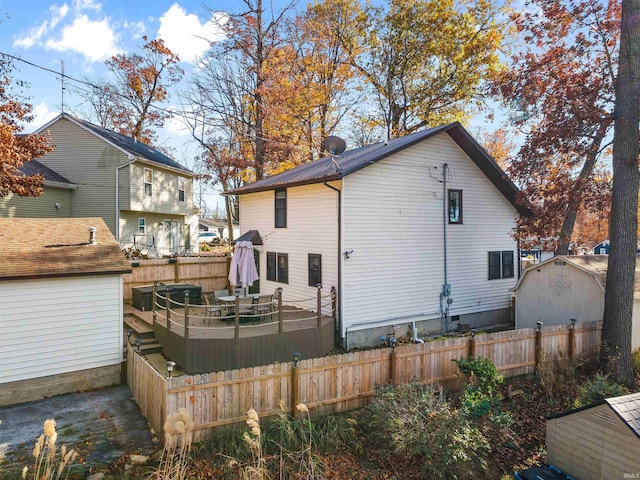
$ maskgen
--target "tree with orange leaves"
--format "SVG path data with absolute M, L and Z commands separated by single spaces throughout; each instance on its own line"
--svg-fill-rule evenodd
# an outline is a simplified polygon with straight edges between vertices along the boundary
M 48 143 L 48 137 L 44 135 L 22 135 L 23 123 L 32 120 L 32 105 L 23 101 L 20 96 L 9 91 L 12 86 L 25 87 L 26 83 L 20 81 L 15 82 L 10 79 L 13 69 L 10 60 L 4 56 L 0 56 L 0 198 L 13 194 L 21 196 L 38 196 L 42 194 L 42 184 L 44 179 L 41 175 L 27 176 L 20 173 L 19 169 L 24 163 L 43 156 L 55 148 Z
M 521 238 L 558 238 L 556 254 L 567 254 L 579 210 L 602 202 L 592 195 L 608 194 L 606 190 L 593 188 L 598 164 L 608 152 L 610 133 L 613 125 L 614 89 L 618 51 L 620 8 L 619 0 L 598 1 L 590 0 L 528 0 L 525 12 L 513 14 L 512 20 L 525 45 L 513 56 L 511 67 L 498 76 L 495 90 L 519 112 L 514 121 L 527 133 L 524 144 L 508 168 L 508 173 L 524 194 L 520 201 L 528 201 L 534 215 L 520 220 L 519 231 Z
M 166 47 L 162 39 L 150 40 L 144 35 L 145 44 L 141 47 L 143 53 L 118 54 L 111 57 L 105 63 L 114 76 L 114 81 L 110 82 L 101 81 L 93 82 L 96 86 L 93 91 L 86 93 L 79 91 L 79 95 L 91 106 L 94 116 L 102 127 L 109 129 L 151 145 L 156 141 L 155 130 L 162 127 L 171 114 L 155 107 L 167 100 L 169 95 L 168 89 L 182 79 L 184 72 L 179 65 L 179 56 Z

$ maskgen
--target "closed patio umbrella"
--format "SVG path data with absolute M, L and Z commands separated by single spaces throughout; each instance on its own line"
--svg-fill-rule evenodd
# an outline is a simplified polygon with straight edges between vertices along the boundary
M 230 266 L 229 275 L 229 280 L 232 285 L 245 287 L 250 286 L 259 279 L 253 253 L 253 244 L 249 241 L 240 241 L 235 244 L 234 253 Z

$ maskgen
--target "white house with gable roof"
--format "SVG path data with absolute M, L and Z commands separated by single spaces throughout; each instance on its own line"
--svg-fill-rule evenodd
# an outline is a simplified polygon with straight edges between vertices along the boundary
M 518 276 L 518 245 L 512 236 L 518 216 L 528 211 L 516 203 L 518 190 L 487 152 L 457 122 L 388 141 L 352 150 L 333 157 L 326 157 L 229 192 L 239 196 L 241 233 L 257 231 L 263 243 L 259 248 L 260 292 L 269 293 L 282 286 L 285 298 L 312 298 L 319 282 L 325 290 L 335 286 L 338 293 L 338 342 L 348 347 L 378 344 L 381 336 L 395 330 L 396 335 L 410 335 L 414 326 L 423 335 L 456 329 L 458 325 L 470 326 L 512 322 L 510 291 Z

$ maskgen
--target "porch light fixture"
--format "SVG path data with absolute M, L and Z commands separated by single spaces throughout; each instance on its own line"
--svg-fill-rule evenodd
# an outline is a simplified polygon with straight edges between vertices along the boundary
M 299 360 L 301 359 L 301 354 L 297 352 L 294 352 L 293 354 L 294 368 L 297 368 Z
M 141 348 L 142 340 L 139 338 L 137 338 L 135 342 L 137 351 L 139 353 Z
M 539 321 L 537 323 L 536 321 L 537 329 L 540 331 L 543 325 L 543 322 Z
M 571 318 L 570 320 L 572 328 L 575 327 L 576 321 L 578 321 L 574 318 Z
M 171 361 L 167 361 L 166 364 L 168 374 L 168 378 L 170 378 L 172 377 L 172 373 L 176 364 L 175 362 Z

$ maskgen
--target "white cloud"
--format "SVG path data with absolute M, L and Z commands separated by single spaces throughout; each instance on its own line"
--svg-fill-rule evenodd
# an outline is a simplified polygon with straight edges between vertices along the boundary
M 183 117 L 179 115 L 173 115 L 165 124 L 164 128 L 173 135 L 182 136 L 189 135 L 190 133 Z M 174 106 L 169 109 L 175 111 Z
M 223 38 L 224 34 L 218 26 L 218 22 L 224 22 L 224 18 L 218 15 L 202 23 L 195 14 L 188 14 L 179 4 L 175 3 L 160 17 L 160 26 L 158 30 L 159 37 L 163 39 L 168 48 L 179 55 L 183 61 L 190 61 L 195 63 L 198 57 L 204 54 L 210 46 L 211 42 L 217 41 Z
M 102 61 L 119 51 L 117 44 L 118 39 L 107 16 L 100 15 L 102 5 L 94 0 L 74 0 L 70 8 L 69 3 L 57 4 L 50 6 L 47 13 L 48 17 L 38 25 L 28 30 L 14 39 L 13 47 L 30 48 L 36 46 L 45 47 L 50 50 L 76 52 L 81 54 L 91 62 Z
M 31 129 L 34 130 L 44 125 L 58 115 L 56 112 L 50 111 L 46 103 L 42 102 L 33 108 L 33 114 L 34 118 L 31 123 L 35 128 Z
M 44 21 L 39 25 L 31 29 L 23 36 L 15 39 L 13 45 L 15 47 L 29 48 L 40 43 L 43 37 L 50 31 L 55 28 L 58 24 L 69 12 L 69 8 L 66 3 L 61 6 L 53 5 L 49 8 L 50 19 Z
M 73 23 L 64 27 L 59 40 L 48 39 L 45 44 L 48 49 L 59 51 L 73 51 L 83 54 L 89 61 L 102 61 L 118 52 L 117 41 L 115 34 L 106 18 L 99 21 L 90 20 L 86 15 L 80 15 L 74 19 Z

